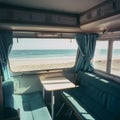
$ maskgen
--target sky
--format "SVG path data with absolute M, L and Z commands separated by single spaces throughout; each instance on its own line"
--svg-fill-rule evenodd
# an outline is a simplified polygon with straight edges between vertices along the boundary
M 19 38 L 17 42 L 17 39 L 15 38 L 14 37 L 13 42 L 14 43 L 12 49 L 15 50 L 29 50 L 33 49 L 37 50 L 42 49 L 77 49 L 78 47 L 75 39 L 46 39 L 40 38 L 42 39 L 38 38 Z M 96 45 L 97 45 L 96 48 L 99 49 L 107 49 L 108 47 L 108 42 L 106 41 L 98 41 Z M 120 41 L 115 41 L 113 45 L 113 48 L 116 49 L 120 49 Z
M 77 44 L 75 39 L 42 39 L 41 37 L 41 40 L 34 38 L 19 38 L 18 41 L 15 37 L 13 40 L 13 45 L 12 49 L 15 50 L 27 50 L 31 49 L 29 50 L 34 49 L 36 50 L 41 49 L 77 49 Z
M 108 49 L 108 41 L 97 41 L 97 44 L 96 42 L 97 49 Z M 114 41 L 113 44 L 113 49 L 120 49 L 120 41 Z

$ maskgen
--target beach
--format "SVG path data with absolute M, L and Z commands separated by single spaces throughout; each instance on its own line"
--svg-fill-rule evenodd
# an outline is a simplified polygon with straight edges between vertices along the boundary
M 75 57 L 68 57 L 70 58 L 66 57 L 62 57 L 64 58 L 56 58 L 52 59 L 54 58 L 49 59 L 51 58 L 47 59 L 45 58 L 41 59 L 43 58 L 37 59 L 27 59 L 29 60 L 25 59 L 19 59 L 21 60 L 16 59 L 12 59 L 10 60 L 10 64 L 11 70 L 15 72 L 20 71 L 20 72 L 23 71 L 28 71 L 41 70 L 50 69 L 65 68 L 69 68 L 74 66 L 75 62 Z
M 111 68 L 111 73 L 115 75 L 120 76 L 120 60 L 118 59 L 116 59 L 112 61 Z M 106 71 L 106 69 L 107 61 L 105 60 L 97 60 L 96 62 L 95 60 L 94 67 L 95 67 L 100 70 L 105 71 Z
M 65 68 L 69 68 L 74 66 L 75 62 L 75 57 L 64 57 L 64 58 L 44 59 L 45 58 L 41 59 L 22 59 L 18 60 L 16 59 L 11 59 L 10 62 L 10 67 L 12 71 L 17 72 L 28 71 L 41 70 L 50 69 Z M 120 60 L 118 59 L 114 59 L 116 60 L 112 61 L 112 66 L 111 66 L 112 68 L 111 72 L 116 75 L 120 75 Z M 106 69 L 106 60 L 102 59 L 104 60 L 98 60 L 94 61 L 94 67 L 97 69 L 105 71 Z

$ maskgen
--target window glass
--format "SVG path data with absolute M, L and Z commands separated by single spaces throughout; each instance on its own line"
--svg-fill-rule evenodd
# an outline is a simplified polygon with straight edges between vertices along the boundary
M 106 71 L 107 61 L 108 47 L 108 41 L 97 41 L 96 44 L 95 53 L 93 61 L 94 68 L 102 71 Z
M 9 57 L 10 66 L 11 70 L 15 72 L 24 71 L 31 71 L 38 70 L 53 69 L 62 68 L 66 68 L 74 66 L 76 56 L 77 48 L 77 44 L 75 40 L 75 39 L 54 39 L 32 38 L 14 38 L 13 41 L 13 45 L 11 53 Z
M 114 41 L 113 44 L 112 58 L 112 63 L 111 70 L 111 74 L 113 74 L 119 76 L 120 76 L 120 41 Z

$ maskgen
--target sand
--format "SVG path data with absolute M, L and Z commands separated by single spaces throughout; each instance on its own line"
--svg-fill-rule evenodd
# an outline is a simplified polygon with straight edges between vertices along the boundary
M 75 58 L 71 57 L 67 58 L 65 58 L 59 59 L 61 58 L 49 59 L 32 59 L 26 60 L 20 59 L 22 60 L 16 60 L 14 59 L 10 60 L 10 66 L 11 70 L 15 72 L 20 71 L 26 71 L 41 70 L 49 69 L 64 68 L 68 68 L 73 67 L 75 62 Z
M 120 76 L 120 60 L 116 59 L 112 61 L 111 68 L 111 73 L 115 75 Z M 94 67 L 99 70 L 106 71 L 107 61 L 105 60 L 97 60 L 96 62 L 95 60 Z
M 64 68 L 68 68 L 73 67 L 75 63 L 75 58 L 73 57 L 69 57 L 71 58 L 64 58 L 60 59 L 62 58 L 50 59 L 33 59 L 25 60 L 21 59 L 23 60 L 19 60 L 11 59 L 10 62 L 10 66 L 12 71 L 16 72 L 27 71 L 42 70 L 49 69 Z M 119 76 L 120 74 L 120 60 L 116 60 L 118 59 L 114 60 L 112 63 L 112 67 L 111 65 L 112 69 L 111 72 L 114 74 Z M 94 64 L 95 68 L 101 70 L 106 71 L 106 61 L 104 60 L 96 60 Z

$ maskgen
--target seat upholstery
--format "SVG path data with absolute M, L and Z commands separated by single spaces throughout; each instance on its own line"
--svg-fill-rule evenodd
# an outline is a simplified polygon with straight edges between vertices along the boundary
M 8 107 L 12 107 L 16 109 L 19 109 L 20 111 L 20 119 L 23 120 L 52 120 L 48 110 L 44 102 L 40 93 L 40 92 L 31 93 L 27 94 L 19 95 L 13 94 L 13 90 L 14 86 L 13 85 L 13 81 L 7 81 L 3 83 L 3 94 L 5 99 L 4 100 L 4 106 Z
M 14 98 L 16 102 L 17 100 L 17 105 L 19 109 L 20 107 L 20 114 L 21 120 L 29 120 L 27 119 L 32 120 L 51 120 L 51 118 L 47 108 L 45 105 L 44 101 L 43 101 L 42 97 L 39 92 L 35 92 L 37 93 L 33 93 L 24 95 L 14 95 Z
M 95 74 L 79 72 L 77 79 L 79 82 L 79 87 L 77 88 L 66 90 L 65 89 L 62 93 L 63 98 L 76 113 L 78 117 L 82 118 L 84 120 L 89 120 L 87 119 L 94 120 L 119 120 L 120 118 L 120 85 L 113 82 L 112 81 L 102 77 Z

